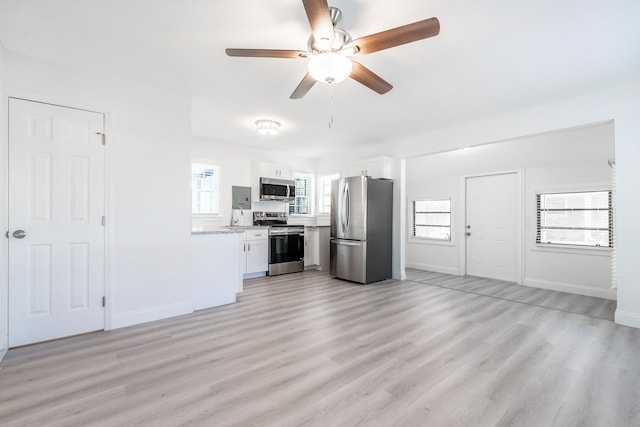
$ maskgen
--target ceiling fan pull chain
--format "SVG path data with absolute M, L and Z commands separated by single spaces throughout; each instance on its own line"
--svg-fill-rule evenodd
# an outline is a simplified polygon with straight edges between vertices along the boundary
M 330 87 L 330 114 L 329 127 L 330 131 L 333 127 L 334 121 L 334 113 L 333 115 L 334 109 L 334 89 L 333 85 L 329 85 Z

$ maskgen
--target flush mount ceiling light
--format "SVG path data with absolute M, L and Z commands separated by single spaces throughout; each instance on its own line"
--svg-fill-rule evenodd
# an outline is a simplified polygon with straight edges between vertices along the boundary
M 326 83 L 335 83 L 340 82 L 349 77 L 352 71 L 353 62 L 348 57 L 332 51 L 328 51 L 312 56 L 308 63 L 308 70 L 312 77 L 318 81 Z
M 257 132 L 264 135 L 274 135 L 278 134 L 281 124 L 280 122 L 274 120 L 264 119 L 260 119 L 255 122 Z

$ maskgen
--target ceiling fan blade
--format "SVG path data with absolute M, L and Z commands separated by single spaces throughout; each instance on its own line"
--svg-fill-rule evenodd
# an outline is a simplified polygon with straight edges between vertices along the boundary
M 312 88 L 316 81 L 308 72 L 291 95 L 289 99 L 300 99 L 305 96 L 308 91 Z
M 366 67 L 353 60 L 353 69 L 349 77 L 380 94 L 384 94 L 391 90 L 393 86 L 374 73 Z
M 356 39 L 351 45 L 356 45 L 359 49 L 359 53 L 363 54 L 367 54 L 397 46 L 431 37 L 439 34 L 440 26 L 438 19 L 434 17 L 409 24 Z
M 333 41 L 334 33 L 333 25 L 330 14 L 327 0 L 302 0 L 314 37 L 318 40 L 327 39 L 325 40 Z
M 228 48 L 224 50 L 228 56 L 239 57 L 254 57 L 277 58 L 304 58 L 310 54 L 306 51 L 290 50 L 266 49 L 244 49 Z

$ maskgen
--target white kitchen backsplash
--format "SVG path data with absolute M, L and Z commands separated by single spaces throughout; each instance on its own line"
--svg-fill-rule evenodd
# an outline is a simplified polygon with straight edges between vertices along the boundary
M 276 201 L 252 201 L 252 211 L 277 212 L 288 212 L 288 203 L 284 202 Z

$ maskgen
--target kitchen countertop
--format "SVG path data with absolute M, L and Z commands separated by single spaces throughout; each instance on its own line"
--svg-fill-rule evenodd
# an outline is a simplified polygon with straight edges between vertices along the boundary
M 194 226 L 193 225 L 191 235 L 210 234 L 225 234 L 242 233 L 247 230 L 258 229 L 268 229 L 268 226 Z
M 227 227 L 213 226 L 193 226 L 191 233 L 192 235 L 215 234 L 226 234 L 243 233 L 245 229 Z

